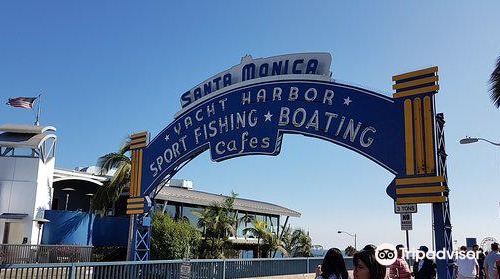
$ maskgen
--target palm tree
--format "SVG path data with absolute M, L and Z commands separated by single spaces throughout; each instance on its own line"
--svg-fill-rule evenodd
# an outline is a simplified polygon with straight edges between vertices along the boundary
M 289 254 L 283 243 L 280 239 L 276 234 L 272 232 L 268 232 L 264 237 L 264 244 L 266 255 L 267 257 L 267 255 L 271 256 L 271 252 L 273 252 L 273 258 L 276 254 L 276 251 L 280 251 L 285 257 L 289 255 Z
M 131 166 L 131 159 L 126 154 L 130 149 L 130 142 L 128 139 L 118 152 L 106 154 L 98 159 L 98 166 L 101 170 L 101 174 L 107 174 L 110 170 L 115 169 L 115 173 L 109 182 L 105 183 L 103 186 L 98 188 L 92 202 L 92 206 L 91 211 L 104 215 L 107 208 L 118 200 L 123 190 L 130 184 Z
M 282 230 L 281 241 L 284 248 L 289 256 L 293 256 L 294 247 L 294 243 L 292 241 L 292 230 L 290 225 L 286 227 L 285 226 L 281 226 Z
M 495 69 L 491 75 L 490 80 L 490 97 L 493 103 L 493 104 L 496 108 L 500 108 L 500 56 L 497 60 Z
M 312 257 L 312 251 L 311 253 L 312 246 L 312 242 L 308 232 L 307 234 L 303 229 L 297 229 L 293 231 L 292 236 L 292 242 L 294 245 L 294 257 Z
M 261 240 L 262 240 L 269 234 L 267 222 L 260 220 L 256 220 L 258 221 L 253 221 L 251 222 L 253 226 L 254 227 L 248 227 L 244 229 L 243 230 L 244 235 L 245 234 L 249 233 L 255 237 L 257 238 L 257 252 L 256 254 L 257 258 L 260 258 L 260 247 L 262 243 Z
M 202 249 L 202 253 L 205 258 L 224 258 L 227 254 L 231 253 L 229 238 L 230 236 L 234 236 L 236 233 L 234 225 L 236 224 L 237 220 L 233 208 L 234 201 L 237 195 L 233 192 L 230 197 L 228 197 L 221 203 L 213 203 L 201 212 L 193 212 L 198 218 L 197 226 L 201 229 L 203 234 Z
M 345 254 L 348 256 L 353 256 L 357 251 L 354 247 L 349 245 L 345 250 Z

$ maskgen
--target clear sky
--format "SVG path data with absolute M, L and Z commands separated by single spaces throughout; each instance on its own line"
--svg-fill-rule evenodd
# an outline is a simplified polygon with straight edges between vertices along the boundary
M 0 6 L 0 97 L 4 103 L 9 97 L 43 95 L 41 124 L 57 126 L 59 139 L 56 166 L 64 168 L 93 165 L 99 156 L 117 149 L 129 133 L 147 130 L 154 136 L 168 124 L 180 107 L 179 98 L 183 92 L 211 76 L 239 63 L 242 56 L 264 57 L 295 52 L 325 51 L 334 55 L 331 69 L 334 78 L 363 86 L 390 96 L 393 75 L 438 64 L 441 89 L 436 99 L 438 111 L 445 114 L 453 235 L 460 245 L 465 243 L 465 237 L 477 237 L 479 241 L 486 236 L 499 237 L 499 204 L 500 150 L 488 144 L 459 145 L 458 140 L 466 135 L 500 140 L 500 131 L 495 124 L 500 112 L 489 103 L 487 82 L 500 50 L 500 37 L 498 33 L 498 1 L 316 1 L 108 1 L 1 1 Z M 227 194 L 233 189 L 242 197 L 272 202 L 300 211 L 303 216 L 291 222 L 310 231 L 314 244 L 344 248 L 353 241 L 347 236 L 335 233 L 340 229 L 358 234 L 358 247 L 367 243 L 404 242 L 404 236 L 399 227 L 399 216 L 393 214 L 393 202 L 384 192 L 393 175 L 357 153 L 323 141 L 299 136 L 286 135 L 284 139 L 281 155 L 276 157 L 252 156 L 214 163 L 207 152 L 196 158 L 175 177 L 193 180 L 198 190 Z M 414 246 L 431 243 L 430 205 L 421 205 L 414 219 L 414 230 L 410 234 L 410 245 Z M 35 113 L 1 104 L 0 109 L 0 124 L 11 123 L 31 124 Z

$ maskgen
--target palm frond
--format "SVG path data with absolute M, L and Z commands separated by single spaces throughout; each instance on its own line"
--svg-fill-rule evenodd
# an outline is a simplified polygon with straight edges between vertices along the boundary
M 496 108 L 500 108 L 500 57 L 499 57 L 496 62 L 496 66 L 490 77 L 490 97 L 493 104 Z
M 129 159 L 126 155 L 119 153 L 109 153 L 99 158 L 97 164 L 98 166 L 101 170 L 101 174 L 105 174 L 109 172 L 111 169 L 118 168 L 122 163 L 130 164 L 130 157 Z

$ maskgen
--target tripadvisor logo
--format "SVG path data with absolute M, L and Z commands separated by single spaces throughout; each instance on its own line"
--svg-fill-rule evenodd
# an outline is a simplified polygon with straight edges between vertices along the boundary
M 479 258 L 479 251 L 449 251 L 443 248 L 442 250 L 434 251 L 430 251 L 425 247 L 423 246 L 418 249 L 413 248 L 409 250 L 405 248 L 406 247 L 401 248 L 402 256 L 406 259 L 412 258 L 417 260 L 417 261 L 422 259 L 427 258 L 431 260 L 441 260 L 450 259 L 454 260 L 461 259 L 475 259 Z M 394 263 L 397 258 L 398 252 L 395 246 L 388 243 L 384 243 L 379 245 L 375 251 L 375 255 L 377 262 L 383 265 L 388 266 Z
M 395 262 L 395 261 L 397 257 L 397 251 L 394 245 L 388 243 L 384 243 L 379 245 L 375 251 L 375 255 L 376 259 L 379 263 L 383 265 L 388 266 Z

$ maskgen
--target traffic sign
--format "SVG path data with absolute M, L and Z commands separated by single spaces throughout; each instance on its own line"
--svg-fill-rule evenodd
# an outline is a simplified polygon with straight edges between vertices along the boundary
M 395 203 L 394 204 L 394 211 L 396 214 L 409 213 L 417 213 L 417 204 L 403 204 L 399 205 Z
M 402 213 L 401 215 L 400 213 L 401 223 L 401 230 L 412 230 L 412 214 L 410 213 Z

